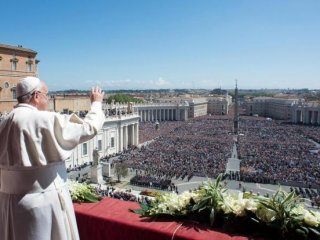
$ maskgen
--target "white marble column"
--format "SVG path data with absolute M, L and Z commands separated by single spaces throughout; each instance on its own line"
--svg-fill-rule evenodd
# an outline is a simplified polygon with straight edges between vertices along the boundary
M 130 145 L 134 146 L 135 144 L 135 124 L 131 124 L 130 127 Z
M 124 149 L 128 149 L 128 126 L 124 126 L 123 137 Z
M 136 123 L 135 126 L 135 145 L 138 145 L 139 143 L 139 123 Z
M 118 135 L 118 140 L 119 152 L 122 152 L 123 150 L 123 127 L 121 126 L 119 126 Z

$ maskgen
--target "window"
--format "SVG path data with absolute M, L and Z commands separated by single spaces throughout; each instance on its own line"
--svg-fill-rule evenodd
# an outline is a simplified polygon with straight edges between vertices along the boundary
M 82 155 L 85 156 L 88 154 L 87 143 L 83 143 L 82 146 Z
M 26 61 L 27 67 L 27 72 L 31 72 L 32 71 L 32 67 L 33 61 L 32 62 L 31 57 L 28 57 L 28 60 Z
M 98 140 L 98 150 L 101 151 L 102 149 L 102 140 Z
M 16 71 L 17 69 L 17 62 L 16 61 L 12 61 L 11 70 Z
M 114 148 L 115 146 L 115 144 L 114 137 L 111 137 L 111 148 Z
M 12 89 L 12 98 L 14 99 L 18 98 L 16 96 L 16 89 L 14 89 L 16 88 Z
M 31 72 L 32 70 L 32 64 L 31 63 L 27 63 L 27 72 Z
M 5 81 L 4 86 L 6 89 L 10 87 L 8 86 L 10 86 L 8 82 L 6 82 Z

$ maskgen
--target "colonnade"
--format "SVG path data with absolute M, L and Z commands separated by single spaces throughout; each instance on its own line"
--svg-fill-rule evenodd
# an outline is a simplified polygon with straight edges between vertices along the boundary
M 171 108 L 148 108 L 146 109 L 138 109 L 138 112 L 140 119 L 141 122 L 149 122 L 160 121 L 158 122 L 165 121 L 183 121 L 187 120 L 187 109 Z
M 296 109 L 294 111 L 293 118 L 293 122 L 296 123 L 301 123 L 311 125 L 320 125 L 320 106 L 319 109 L 302 108 Z
M 133 123 L 135 124 L 130 124 L 120 125 L 118 129 L 118 150 L 119 148 L 118 152 L 122 152 L 123 150 L 128 149 L 129 146 L 137 146 L 139 143 L 139 124 L 137 123 Z

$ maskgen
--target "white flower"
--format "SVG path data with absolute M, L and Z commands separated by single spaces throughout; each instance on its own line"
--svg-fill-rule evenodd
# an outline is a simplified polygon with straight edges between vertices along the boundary
M 256 200 L 252 199 L 244 199 L 245 203 L 245 207 L 246 209 L 251 211 L 254 212 L 257 210 L 258 204 Z
M 256 200 L 252 199 L 244 199 L 243 197 L 243 193 L 240 192 L 236 194 L 228 194 L 224 195 L 224 201 L 222 204 L 221 208 L 226 214 L 231 213 L 232 213 L 238 216 L 243 216 L 246 214 L 246 210 L 254 211 L 258 210 L 257 209 L 258 204 Z
M 91 186 L 88 185 L 83 183 L 80 183 L 73 181 L 70 180 L 67 182 L 71 197 L 73 201 L 85 201 L 86 199 L 86 195 L 89 193 L 93 193 L 92 190 Z
M 319 225 L 319 221 L 317 217 L 314 213 L 315 212 L 308 211 L 310 210 L 305 210 L 304 217 L 304 221 L 307 225 L 311 226 L 316 227 Z
M 258 207 L 257 211 L 256 212 L 256 216 L 261 220 L 265 222 L 272 222 L 274 219 L 275 221 L 276 215 L 275 211 L 272 210 L 264 207 L 259 206 L 261 207 Z

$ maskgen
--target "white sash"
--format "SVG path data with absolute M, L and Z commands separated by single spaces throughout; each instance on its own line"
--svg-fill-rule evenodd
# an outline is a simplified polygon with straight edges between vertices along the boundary
M 0 167 L 0 192 L 11 194 L 23 194 L 40 192 L 44 192 L 58 189 L 62 187 L 66 184 L 67 176 L 66 170 L 64 162 L 59 162 L 48 165 L 33 167 Z

